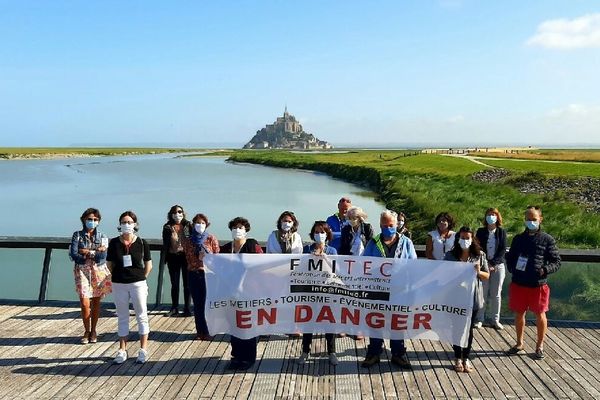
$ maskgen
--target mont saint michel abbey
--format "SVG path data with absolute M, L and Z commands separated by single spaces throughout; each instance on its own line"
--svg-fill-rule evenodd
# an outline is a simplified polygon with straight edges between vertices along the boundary
M 302 126 L 293 115 L 289 114 L 286 107 L 282 117 L 278 117 L 274 123 L 267 125 L 256 133 L 254 137 L 244 146 L 244 149 L 298 149 L 302 150 L 317 149 L 331 149 L 332 145 L 325 141 L 319 140 L 315 136 L 304 131 Z

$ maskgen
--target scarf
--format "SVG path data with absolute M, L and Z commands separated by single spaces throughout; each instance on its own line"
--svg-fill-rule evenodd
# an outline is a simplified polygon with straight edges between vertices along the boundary
M 210 253 L 210 251 L 205 247 L 204 243 L 208 237 L 208 232 L 205 230 L 203 234 L 199 234 L 195 229 L 192 232 L 191 236 L 191 240 L 194 246 L 195 254 L 198 255 L 202 252 L 202 250 L 206 253 Z

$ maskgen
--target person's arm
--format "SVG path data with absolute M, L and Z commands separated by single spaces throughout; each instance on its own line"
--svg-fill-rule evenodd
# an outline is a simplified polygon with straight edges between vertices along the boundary
M 209 235 L 210 247 L 213 254 L 217 254 L 220 252 L 220 248 L 219 243 L 216 237 L 212 235 Z
M 555 239 L 548 234 L 548 242 L 546 246 L 544 257 L 544 264 L 542 267 L 543 274 L 539 273 L 542 275 L 547 275 L 558 271 L 561 265 L 561 261 Z
M 303 252 L 303 245 L 301 237 L 299 233 L 295 232 L 293 235 L 293 239 L 291 249 L 291 253 L 294 254 L 302 254 Z
M 519 256 L 519 241 L 520 235 L 518 235 L 513 238 L 509 251 L 505 255 L 506 263 L 506 267 L 509 272 L 513 274 L 516 264 L 516 262 Z
M 170 247 L 172 232 L 169 225 L 165 224 L 163 227 L 162 233 L 163 247 L 165 251 L 168 251 Z
M 269 235 L 266 246 L 266 252 L 269 253 L 274 253 L 276 254 L 281 253 L 281 247 L 278 242 L 276 236 L 276 230 Z
M 79 247 L 80 231 L 74 232 L 71 240 L 71 244 L 69 248 L 69 256 L 75 263 L 80 264 L 85 264 L 86 256 L 87 251 L 83 253 L 83 254 L 79 252 Z
M 426 240 L 426 244 L 425 255 L 427 259 L 434 260 L 433 253 L 433 241 L 431 236 L 429 235 L 428 235 Z
M 146 278 L 147 278 L 152 269 L 152 265 L 151 254 L 148 242 L 147 241 L 142 239 L 142 242 L 144 250 L 144 274 Z
M 485 255 L 486 254 L 482 252 L 478 263 L 476 263 L 475 268 L 477 273 L 477 277 L 482 280 L 488 280 L 490 275 L 488 265 L 487 259 Z
M 96 248 L 94 261 L 98 264 L 102 264 L 105 263 L 107 255 L 107 246 L 103 245 L 108 243 L 108 239 L 106 235 L 104 234 L 100 234 L 100 242 L 101 240 L 100 247 Z
M 505 230 L 501 228 L 497 228 L 499 232 L 497 243 L 497 249 L 491 261 L 492 264 L 495 265 L 501 264 L 505 260 L 506 250 L 506 240 L 507 236 Z

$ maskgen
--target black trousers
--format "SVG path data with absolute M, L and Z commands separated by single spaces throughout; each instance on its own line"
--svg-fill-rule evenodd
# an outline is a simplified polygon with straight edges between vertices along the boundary
M 253 363 L 256 361 L 258 337 L 247 339 L 241 339 L 232 335 L 230 339 L 231 347 L 231 356 L 232 360 L 244 361 Z
M 477 310 L 474 308 L 471 322 L 468 339 L 468 346 L 463 348 L 459 346 L 453 345 L 454 355 L 455 353 L 455 358 L 464 359 L 469 357 L 472 345 L 473 338 L 474 324 L 476 320 Z
M 302 353 L 310 353 L 310 350 L 313 338 L 313 333 L 304 333 L 302 339 Z M 336 353 L 335 342 L 335 334 L 327 333 L 325 335 L 327 347 L 327 354 Z
M 209 334 L 209 333 L 205 316 L 206 290 L 206 285 L 205 274 L 203 270 L 197 271 L 189 271 L 188 276 L 189 290 L 194 303 L 194 314 L 196 330 L 197 334 Z
M 168 253 L 166 258 L 171 284 L 171 297 L 172 301 L 171 308 L 174 309 L 178 308 L 179 302 L 179 292 L 180 276 L 183 280 L 184 304 L 185 309 L 189 310 L 190 304 L 190 295 L 188 279 L 187 263 L 184 252 L 175 254 Z

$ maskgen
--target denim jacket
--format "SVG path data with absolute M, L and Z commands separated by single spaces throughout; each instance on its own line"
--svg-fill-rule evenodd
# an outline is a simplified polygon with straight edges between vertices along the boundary
M 106 245 L 105 247 L 108 247 L 108 237 L 96 229 L 92 237 L 88 238 L 85 230 L 77 231 L 73 233 L 71 244 L 69 250 L 69 258 L 77 264 L 85 264 L 87 259 L 79 253 L 79 249 L 86 248 L 92 250 L 96 250 L 94 260 L 96 264 L 102 264 L 106 262 L 107 251 L 106 250 L 102 252 L 98 251 L 96 249 L 102 245 L 102 239 L 105 239 Z

